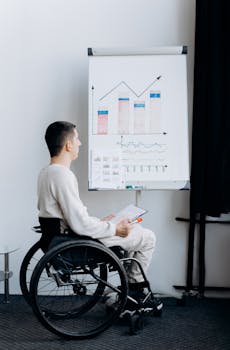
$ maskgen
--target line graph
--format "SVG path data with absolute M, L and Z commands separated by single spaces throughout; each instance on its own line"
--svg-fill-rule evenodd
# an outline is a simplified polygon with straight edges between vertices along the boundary
M 132 158 L 128 157 L 130 158 L 126 158 L 124 157 L 123 156 L 122 161 L 126 162 L 124 161 L 137 161 L 137 158 L 136 157 Z M 165 162 L 165 158 L 153 158 L 154 161 L 158 163 L 160 162 L 162 162 L 160 163 Z M 149 162 L 150 159 L 148 158 L 143 158 L 142 156 L 141 161 L 146 162 L 144 161 Z
M 166 144 L 162 144 L 157 142 L 149 143 L 145 143 L 141 141 L 136 142 L 134 141 L 123 142 L 123 138 L 121 135 L 121 141 L 119 141 L 118 140 L 117 145 L 121 146 L 121 148 L 129 149 L 131 148 L 135 148 L 133 149 L 141 153 L 141 149 L 152 150 L 155 148 L 155 149 L 165 151 L 166 149 Z M 143 153 L 143 150 L 142 151 Z
M 143 91 L 139 94 L 124 81 L 119 82 L 119 83 L 110 90 L 103 96 L 98 100 L 101 101 L 117 89 L 121 86 L 123 85 L 127 87 L 137 98 L 139 98 L 147 91 L 158 81 L 160 80 L 162 76 L 160 75 L 151 82 Z
M 144 155 L 148 154 L 163 153 L 167 150 L 165 149 L 160 149 L 162 150 L 157 149 L 153 150 L 149 149 L 139 150 L 134 150 L 126 149 L 128 150 L 123 150 L 123 153 L 132 154 L 143 154 L 141 155 L 146 154 Z

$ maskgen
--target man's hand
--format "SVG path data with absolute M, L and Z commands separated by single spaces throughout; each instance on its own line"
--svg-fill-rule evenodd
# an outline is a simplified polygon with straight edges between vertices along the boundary
M 101 218 L 101 221 L 109 221 L 116 216 L 113 214 L 111 214 L 103 218 Z
M 130 225 L 130 222 L 132 222 L 128 219 L 124 219 L 118 223 L 116 227 L 116 231 L 115 235 L 118 236 L 123 237 L 123 238 L 128 236 L 129 233 L 132 227 L 132 225 Z

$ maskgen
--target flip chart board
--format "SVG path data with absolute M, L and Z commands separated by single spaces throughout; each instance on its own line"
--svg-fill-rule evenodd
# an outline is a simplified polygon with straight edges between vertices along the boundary
M 187 99 L 187 88 L 186 47 L 164 47 L 141 50 L 125 50 L 88 49 L 89 59 L 89 92 L 88 96 L 89 106 L 88 124 L 89 140 L 88 165 L 90 190 L 117 189 L 180 189 L 186 187 L 189 180 L 188 122 Z

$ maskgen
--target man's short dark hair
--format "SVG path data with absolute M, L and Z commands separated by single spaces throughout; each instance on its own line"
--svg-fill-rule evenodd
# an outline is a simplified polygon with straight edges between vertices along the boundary
M 48 127 L 45 134 L 45 140 L 47 144 L 50 154 L 51 157 L 57 156 L 60 152 L 64 145 L 68 137 L 74 136 L 74 131 L 76 127 L 77 126 L 69 122 L 63 121 L 56 121 L 48 126 Z

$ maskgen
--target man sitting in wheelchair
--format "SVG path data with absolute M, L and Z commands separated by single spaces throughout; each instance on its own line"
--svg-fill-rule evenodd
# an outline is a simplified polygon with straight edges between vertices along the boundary
M 89 215 L 79 196 L 78 184 L 77 179 L 74 174 L 70 169 L 72 161 L 78 157 L 80 142 L 75 124 L 62 121 L 58 121 L 49 125 L 45 134 L 45 138 L 50 154 L 50 164 L 41 170 L 38 180 L 38 205 L 40 222 L 42 227 L 44 220 L 55 219 L 58 228 L 59 236 L 46 235 L 43 233 L 41 242 L 45 251 L 50 247 L 60 242 L 60 235 L 81 237 L 98 240 L 107 247 L 119 246 L 127 252 L 127 257 L 135 258 L 128 264 L 127 273 L 129 287 L 129 295 L 134 298 L 145 300 L 144 307 L 149 310 L 158 312 L 162 310 L 163 303 L 152 295 L 146 298 L 145 289 L 149 284 L 145 277 L 145 273 L 150 265 L 156 241 L 155 235 L 151 230 L 144 228 L 139 224 L 131 224 L 129 219 L 124 219 L 116 225 L 110 222 L 112 215 L 101 219 L 96 218 Z M 136 305 L 128 300 L 124 314 L 128 312 L 132 313 Z M 143 270 L 141 270 L 135 259 L 139 262 Z M 108 294 L 108 305 L 111 302 Z

